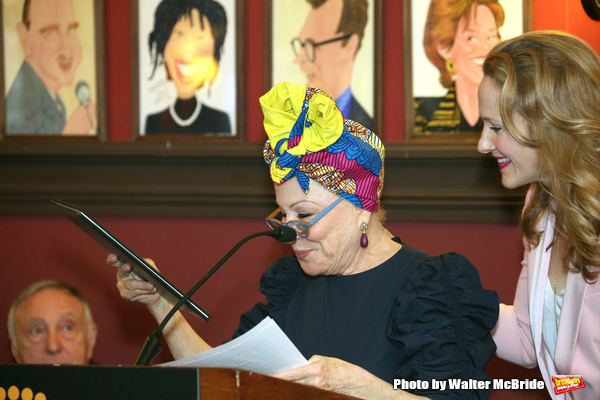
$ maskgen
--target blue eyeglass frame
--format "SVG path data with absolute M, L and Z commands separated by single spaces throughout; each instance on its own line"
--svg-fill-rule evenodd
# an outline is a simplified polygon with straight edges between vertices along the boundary
M 276 215 L 282 211 L 279 207 L 265 219 L 266 224 L 272 229 L 274 229 L 279 226 L 286 226 L 291 228 L 295 230 L 298 237 L 308 237 L 310 233 L 310 228 L 330 211 L 338 204 L 344 199 L 340 197 L 317 215 L 311 221 L 307 222 L 296 220 L 291 220 L 286 223 L 283 222 L 274 218 Z M 294 227 L 300 225 L 306 228 L 306 233 L 303 233 Z M 271 225 L 272 222 L 276 225 Z

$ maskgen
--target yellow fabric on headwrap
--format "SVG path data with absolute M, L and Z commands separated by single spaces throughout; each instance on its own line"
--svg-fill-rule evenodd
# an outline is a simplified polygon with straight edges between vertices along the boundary
M 315 90 L 309 91 L 302 86 L 284 82 L 275 86 L 259 100 L 264 114 L 264 127 L 273 149 L 279 144 L 278 156 L 286 152 L 292 155 L 301 157 L 308 153 L 313 153 L 324 149 L 339 139 L 343 131 L 344 122 L 342 114 L 333 101 L 326 93 Z M 275 162 L 272 162 L 270 170 L 273 182 L 278 183 L 290 172 L 291 168 L 283 168 Z M 295 125 L 301 128 L 300 136 L 289 138 Z M 308 104 L 308 108 L 304 122 L 297 120 Z

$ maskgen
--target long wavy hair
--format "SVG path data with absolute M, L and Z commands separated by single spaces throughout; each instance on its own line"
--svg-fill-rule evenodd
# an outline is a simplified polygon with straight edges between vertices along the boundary
M 529 248 L 539 244 L 542 233 L 538 229 L 538 223 L 545 214 L 553 213 L 556 218 L 555 226 L 559 235 L 567 239 L 568 249 L 564 264 L 581 273 L 586 282 L 591 283 L 597 281 L 600 265 L 600 87 L 600 58 L 589 45 L 572 35 L 553 31 L 538 31 L 527 33 L 500 43 L 489 54 L 483 66 L 485 76 L 491 77 L 501 90 L 499 101 L 500 114 L 508 134 L 519 144 L 536 149 L 538 155 L 540 179 L 531 185 L 526 204 L 521 217 L 521 227 Z M 528 138 L 516 129 L 513 117 L 515 112 L 525 119 Z

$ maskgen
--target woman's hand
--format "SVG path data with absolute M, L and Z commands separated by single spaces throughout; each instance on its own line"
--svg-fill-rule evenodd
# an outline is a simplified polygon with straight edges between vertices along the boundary
M 120 262 L 115 254 L 110 254 L 107 259 L 107 263 L 117 268 L 117 287 L 120 293 L 123 298 L 132 301 L 136 301 L 146 304 L 158 323 L 160 324 L 172 308 L 172 305 L 160 295 L 152 284 L 138 277 L 133 273 L 130 265 Z M 177 311 L 165 327 L 163 333 L 172 354 L 175 359 L 179 359 L 200 353 L 211 348 L 202 338 L 198 336 L 187 322 L 181 313 Z M 158 270 L 151 259 L 143 259 L 154 268 Z
M 336 358 L 326 357 L 315 355 L 308 360 L 309 364 L 305 366 L 281 372 L 273 375 L 275 377 L 324 389 L 364 399 L 389 399 L 393 398 L 412 399 L 425 399 L 422 397 L 413 395 L 401 390 L 394 390 L 392 385 L 376 377 L 367 371 L 360 367 Z
M 158 305 L 162 298 L 153 285 L 153 284 L 142 279 L 135 275 L 130 265 L 120 262 L 115 254 L 110 254 L 107 258 L 107 263 L 117 268 L 117 287 L 122 298 L 132 301 L 137 301 L 147 305 L 151 309 Z M 144 260 L 154 268 L 158 270 L 151 259 L 146 259 Z

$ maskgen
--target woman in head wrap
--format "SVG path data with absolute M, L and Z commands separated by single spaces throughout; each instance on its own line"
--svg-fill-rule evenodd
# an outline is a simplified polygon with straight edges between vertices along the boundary
M 285 224 L 296 231 L 297 237 L 291 243 L 294 254 L 277 260 L 261 277 L 261 291 L 266 294 L 266 303 L 259 303 L 243 315 L 234 337 L 244 334 L 268 316 L 274 319 L 309 362 L 307 366 L 279 373 L 278 377 L 367 399 L 413 396 L 393 387 L 394 379 L 428 382 L 412 393 L 431 398 L 485 398 L 490 390 L 441 390 L 432 387 L 432 380 L 463 379 L 490 380 L 483 369 L 496 348 L 490 333 L 497 319 L 498 301 L 496 293 L 482 289 L 477 271 L 465 257 L 454 253 L 435 257 L 403 244 L 399 238 L 390 238 L 383 226 L 379 204 L 383 185 L 384 149 L 379 137 L 359 124 L 344 118 L 332 99 L 322 91 L 282 82 L 260 99 L 265 118 L 264 125 L 269 139 L 264 146 L 264 158 L 269 166 L 279 208 L 265 220 L 272 229 Z M 159 322 L 171 308 L 165 300 L 152 291 L 152 285 L 129 277 L 130 268 L 117 262 L 113 255 L 107 262 L 119 267 L 118 284 L 123 298 L 145 302 Z M 177 315 L 176 327 L 167 332 L 167 340 L 175 359 L 189 356 L 211 348 Z

